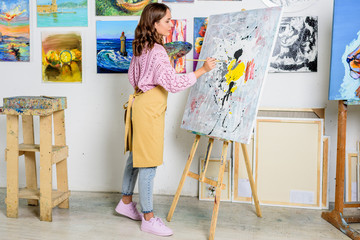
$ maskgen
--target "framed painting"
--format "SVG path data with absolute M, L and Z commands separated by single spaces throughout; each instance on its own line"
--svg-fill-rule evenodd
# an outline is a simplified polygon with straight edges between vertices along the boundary
M 97 21 L 96 23 L 97 53 L 97 73 L 127 73 L 128 71 L 133 54 L 132 45 L 134 38 L 134 34 L 138 21 Z
M 88 13 L 87 0 L 37 0 L 37 27 L 71 27 L 75 26 L 80 27 L 88 27 Z
M 171 20 L 173 24 L 170 35 L 166 37 L 164 37 L 164 43 L 167 43 L 177 41 L 186 41 L 186 20 Z M 182 57 L 174 60 L 174 66 L 176 73 L 186 73 L 186 65 L 185 60 L 186 62 L 186 55 Z
M 226 162 L 223 179 L 223 184 L 227 185 L 226 186 L 225 189 L 221 191 L 220 201 L 231 201 L 231 162 L 230 160 L 226 160 Z M 199 182 L 199 199 L 202 200 L 209 200 L 213 201 L 215 197 L 216 189 L 217 188 L 213 186 L 203 182 Z M 210 157 L 205 177 L 207 178 L 216 181 L 218 177 L 220 165 L 220 159 L 211 159 Z M 203 158 L 200 160 L 200 164 L 199 168 L 200 170 L 199 174 L 201 173 L 204 168 L 204 163 L 205 159 Z
M 129 16 L 133 15 L 140 16 L 142 12 L 142 11 L 145 7 L 147 5 L 151 2 L 159 2 L 156 0 L 95 0 L 96 8 L 96 16 Z
M 82 83 L 82 40 L 80 32 L 62 32 L 64 33 L 56 32 L 52 33 L 48 32 L 42 32 L 42 76 L 43 82 L 53 82 L 55 83 L 66 82 L 68 83 L 75 82 Z
M 0 13 L 0 62 L 30 62 L 30 42 L 29 19 L 29 0 L 4 0 L 1 2 Z
M 215 69 L 201 76 L 191 90 L 186 104 L 181 127 L 186 130 L 211 137 L 245 143 L 249 143 L 256 116 L 262 87 L 267 73 L 270 58 L 278 31 L 282 12 L 282 7 L 260 9 L 210 16 L 209 21 L 199 59 L 205 59 L 210 56 L 220 60 Z M 201 67 L 203 63 L 198 63 L 197 68 Z
M 360 6 L 358 0 L 334 0 L 334 6 L 333 23 L 332 42 L 330 76 L 329 100 L 341 100 L 360 101 L 360 65 L 359 61 L 360 57 L 360 21 L 348 21 L 349 11 L 354 12 L 360 11 Z
M 304 17 L 283 17 L 281 23 L 279 33 L 271 59 L 269 71 L 272 72 L 317 72 L 318 44 L 318 22 L 317 17 L 306 16 Z

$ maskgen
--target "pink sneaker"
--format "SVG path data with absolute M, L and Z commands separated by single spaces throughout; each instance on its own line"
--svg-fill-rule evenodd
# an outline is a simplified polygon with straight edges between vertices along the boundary
M 154 217 L 147 221 L 142 217 L 141 230 L 145 232 L 151 233 L 155 235 L 162 236 L 168 236 L 173 235 L 173 231 L 163 223 L 163 221 L 158 217 Z
M 115 209 L 116 212 L 120 214 L 128 217 L 134 220 L 140 221 L 141 219 L 142 221 L 142 217 L 141 215 L 138 211 L 136 207 L 136 203 L 134 202 L 128 203 L 130 204 L 125 204 L 121 199 L 116 208 Z

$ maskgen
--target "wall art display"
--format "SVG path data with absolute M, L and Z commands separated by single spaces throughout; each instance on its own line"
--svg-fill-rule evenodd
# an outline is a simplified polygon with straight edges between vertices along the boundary
M 48 32 L 42 32 L 42 76 L 43 82 L 82 82 L 82 43 L 81 34 L 78 32 L 68 32 L 64 33 L 56 32 L 52 33 Z
M 292 12 L 299 11 L 311 6 L 313 4 L 318 0 L 263 0 L 263 1 L 266 5 L 270 7 L 279 6 L 283 6 L 284 8 L 284 12 Z
M 211 71 L 201 76 L 191 89 L 184 112 L 181 127 L 184 129 L 216 138 L 230 140 L 243 143 L 249 143 L 257 112 L 261 91 L 268 69 L 269 61 L 278 32 L 282 11 L 282 7 L 260 9 L 224 14 L 210 16 L 204 41 L 200 55 L 200 59 L 205 59 L 210 56 L 222 61 L 217 63 L 217 67 Z M 198 63 L 197 68 L 201 67 L 203 63 Z
M 201 49 L 204 39 L 208 21 L 208 18 L 204 17 L 195 17 L 194 20 L 194 40 L 193 47 L 194 45 L 193 54 L 193 59 L 199 59 L 199 57 Z M 193 65 L 193 69 L 196 70 L 196 67 L 198 62 L 194 60 Z
M 164 37 L 164 43 L 167 43 L 177 41 L 186 41 L 186 20 L 171 20 L 173 24 L 170 35 L 166 37 Z M 176 73 L 186 73 L 186 66 L 185 62 L 186 57 L 185 56 L 174 60 L 174 67 L 176 71 Z
M 128 71 L 133 54 L 132 45 L 134 38 L 134 34 L 138 21 L 132 20 L 134 21 L 97 21 L 96 24 L 97 34 L 96 32 L 97 40 L 97 73 L 127 73 Z
M 88 19 L 87 0 L 37 0 L 37 27 L 67 27 L 80 26 L 78 27 L 88 26 Z
M 230 201 L 231 199 L 231 167 L 230 160 L 226 160 L 226 163 L 224 172 L 223 181 L 222 183 L 226 185 L 225 190 L 224 188 L 221 192 L 220 201 Z M 213 186 L 209 184 L 203 182 L 199 182 L 199 199 L 202 200 L 209 200 L 214 201 L 215 196 L 216 192 L 216 187 Z M 207 166 L 205 177 L 212 180 L 217 181 L 220 167 L 220 164 L 221 160 L 219 159 L 209 159 L 208 168 Z M 199 174 L 203 171 L 204 167 L 204 163 L 205 159 L 201 159 L 200 162 L 200 168 L 199 166 L 200 171 Z
M 13 62 L 26 62 L 30 61 L 30 47 L 29 18 L 29 0 L 1 0 L 0 5 L 0 61 Z
M 349 11 L 360 11 L 360 6 L 356 0 L 334 0 L 334 8 L 333 27 L 331 60 L 330 77 L 329 100 L 350 100 L 355 102 L 355 103 L 359 101 L 360 91 L 360 61 L 359 63 L 360 55 L 360 22 L 356 21 L 349 23 L 348 21 Z
M 157 0 L 95 0 L 96 6 L 96 16 L 127 16 L 136 15 L 140 16 L 144 7 L 150 3 L 151 2 L 157 2 Z
M 272 57 L 270 61 L 270 65 L 269 72 L 317 72 L 318 35 L 318 22 L 317 17 L 306 16 L 304 17 L 284 17 L 282 19 L 277 39 Z

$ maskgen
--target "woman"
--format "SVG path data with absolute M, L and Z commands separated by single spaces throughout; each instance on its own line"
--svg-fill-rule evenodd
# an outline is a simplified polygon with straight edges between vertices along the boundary
M 172 230 L 165 225 L 160 218 L 154 217 L 153 208 L 153 181 L 156 171 L 156 167 L 162 164 L 163 160 L 164 126 L 164 120 L 167 103 L 167 92 L 179 92 L 192 86 L 201 75 L 209 71 L 215 67 L 215 59 L 209 57 L 202 67 L 194 72 L 183 75 L 177 75 L 163 46 L 163 37 L 169 35 L 172 27 L 170 8 L 163 3 L 151 3 L 144 8 L 138 25 L 135 31 L 135 38 L 133 42 L 133 56 L 128 73 L 130 82 L 135 89 L 135 93 L 129 97 L 126 116 L 125 145 L 125 151 L 130 150 L 124 173 L 122 191 L 123 196 L 116 208 L 117 212 L 134 220 L 141 220 L 141 230 L 160 236 L 169 236 L 173 234 Z M 139 175 L 139 194 L 142 216 L 138 211 L 132 197 L 137 175 Z

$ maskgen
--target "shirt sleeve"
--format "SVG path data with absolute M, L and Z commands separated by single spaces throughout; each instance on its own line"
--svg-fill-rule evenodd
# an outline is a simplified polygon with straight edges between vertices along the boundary
M 171 66 L 169 58 L 165 50 L 162 46 L 159 46 L 159 51 L 156 51 L 154 58 L 155 63 L 156 61 L 154 72 L 154 78 L 155 82 L 169 92 L 174 93 L 179 92 L 188 88 L 195 84 L 196 80 L 196 76 L 193 72 L 186 74 L 181 75 L 176 73 L 175 69 Z

